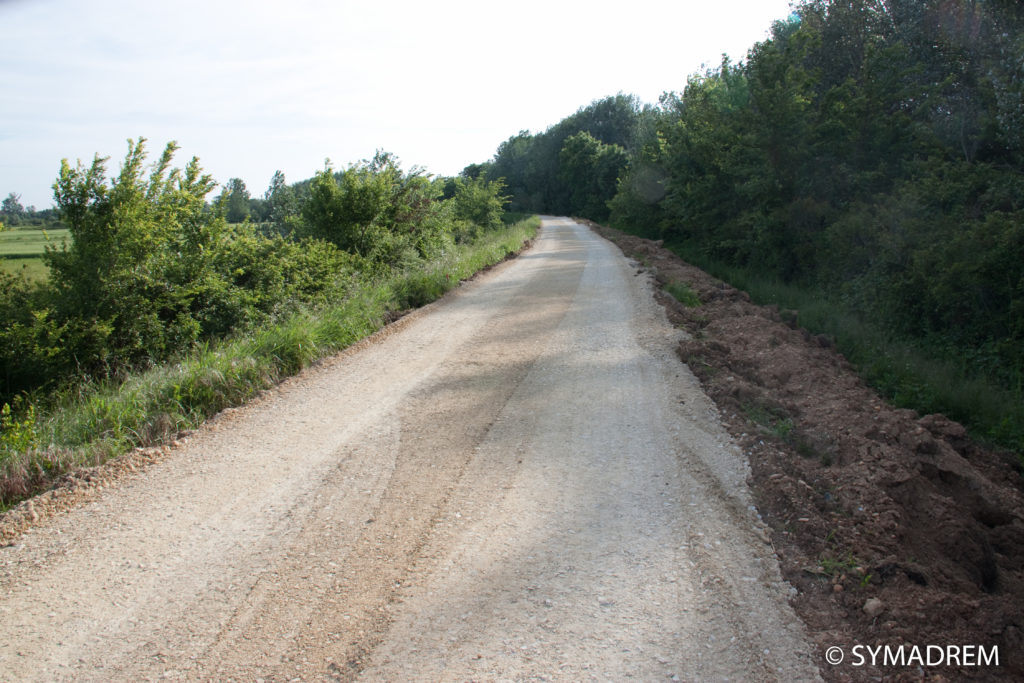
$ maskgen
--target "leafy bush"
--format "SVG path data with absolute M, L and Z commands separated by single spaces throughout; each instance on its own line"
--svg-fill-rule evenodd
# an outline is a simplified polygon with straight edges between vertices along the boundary
M 207 210 L 204 198 L 215 186 L 211 178 L 202 172 L 195 158 L 183 169 L 169 169 L 177 145 L 170 143 L 146 177 L 144 138 L 135 142 L 129 142 L 129 150 L 119 175 L 107 186 L 104 159 L 97 157 L 89 168 L 71 166 L 63 160 L 54 195 L 72 237 L 71 245 L 62 249 L 49 249 L 46 255 L 51 273 L 57 317 L 80 343 L 69 350 L 86 371 L 166 357 L 198 339 L 203 331 L 196 314 L 227 285 L 213 267 L 214 257 L 231 235 L 222 216 Z
M 224 205 L 209 207 L 204 198 L 215 185 L 194 159 L 183 169 L 170 169 L 176 145 L 169 144 L 158 161 L 147 168 L 145 140 L 132 141 L 119 175 L 107 182 L 104 158 L 96 157 L 91 165 L 72 167 L 65 160 L 54 188 L 58 206 L 72 238 L 59 248 L 49 247 L 45 255 L 51 281 L 38 285 L 0 273 L 0 400 L 8 400 L 19 392 L 46 389 L 81 376 L 103 378 L 178 356 L 195 344 L 265 323 L 298 304 L 315 304 L 345 293 L 358 273 L 367 269 L 366 260 L 321 240 L 260 236 L 248 221 L 229 227 L 221 212 Z
M 329 163 L 312 180 L 309 198 L 302 207 L 303 231 L 306 235 L 331 242 L 341 249 L 363 258 L 367 263 L 399 268 L 408 266 L 418 258 L 428 258 L 441 252 L 452 241 L 450 221 L 443 205 L 438 200 L 443 188 L 434 182 L 419 168 L 403 174 L 395 157 L 379 151 L 374 159 L 335 173 Z
M 485 230 L 493 230 L 502 226 L 502 217 L 509 198 L 502 194 L 505 184 L 503 180 L 488 181 L 484 172 L 473 178 L 458 177 L 455 181 L 455 192 L 453 197 L 454 217 L 471 226 L 476 226 Z
M 29 451 L 38 447 L 39 441 L 37 430 L 35 407 L 30 404 L 21 416 L 13 414 L 11 405 L 4 402 L 0 410 L 0 459 L 17 453 Z
M 30 283 L 26 279 L 0 272 L 0 401 L 9 401 L 17 392 L 47 385 L 73 369 L 64 350 L 66 326 L 59 324 L 55 318 L 51 293 L 39 285 Z

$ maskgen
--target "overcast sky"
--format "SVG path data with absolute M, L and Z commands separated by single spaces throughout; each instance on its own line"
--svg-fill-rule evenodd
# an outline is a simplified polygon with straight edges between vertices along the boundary
M 662 92 L 682 90 L 688 75 L 719 62 L 722 52 L 741 60 L 752 43 L 765 39 L 772 22 L 789 15 L 789 0 L 631 0 L 571 2 L 535 0 L 495 3 L 484 0 L 283 2 L 198 1 L 152 2 L 105 0 L 0 0 L 0 197 L 19 192 L 24 206 L 49 207 L 61 158 L 91 162 L 95 153 L 112 158 L 107 169 L 115 173 L 126 151 L 126 138 L 147 137 L 153 157 L 172 139 L 182 145 L 174 164 L 182 167 L 194 154 L 219 183 L 240 176 L 255 196 L 261 196 L 277 168 L 292 182 L 313 175 L 328 156 L 337 168 L 371 156 L 378 147 L 398 155 L 406 169 L 416 164 L 437 175 L 455 175 L 468 164 L 489 160 L 501 142 L 523 129 L 538 133 L 596 99 L 622 92 L 654 104 Z

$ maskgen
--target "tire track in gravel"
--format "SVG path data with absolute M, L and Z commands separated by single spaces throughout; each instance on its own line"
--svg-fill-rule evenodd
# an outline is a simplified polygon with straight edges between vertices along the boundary
M 344 676 L 359 670 L 364 657 L 379 642 L 390 621 L 390 603 L 396 588 L 407 582 L 423 546 L 447 504 L 454 484 L 460 479 L 474 451 L 540 352 L 535 340 L 559 324 L 573 298 L 584 267 L 577 248 L 558 248 L 559 258 L 552 259 L 552 249 L 540 249 L 548 257 L 542 268 L 552 272 L 549 276 L 524 281 L 505 308 L 498 311 L 447 360 L 439 364 L 385 420 L 394 426 L 387 439 L 377 439 L 373 449 L 396 453 L 379 498 L 363 514 L 362 529 L 356 542 L 331 542 L 335 534 L 326 531 L 348 523 L 346 515 L 336 516 L 330 503 L 296 543 L 287 567 L 245 610 L 259 609 L 255 604 L 273 601 L 289 605 L 290 627 L 281 634 L 281 663 L 268 668 L 286 678 L 293 662 L 309 661 L 308 651 L 316 651 L 331 672 Z M 259 640 L 263 625 L 251 622 L 251 628 L 227 627 L 209 660 L 222 669 L 228 663 L 243 668 L 253 655 L 244 643 Z M 311 547 L 332 566 L 313 570 L 317 561 L 308 554 Z M 549 300 L 538 316 L 539 300 Z M 344 486 L 337 487 L 339 497 L 345 497 Z M 336 561 L 344 556 L 344 568 Z
M 580 680 L 661 679 L 813 680 L 818 673 L 746 491 L 747 466 L 691 374 L 673 354 L 679 336 L 653 301 L 649 285 L 610 244 L 570 221 L 548 219 L 533 249 L 403 322 L 400 331 L 293 379 L 249 406 L 214 419 L 171 456 L 104 492 L 99 499 L 43 522 L 0 554 L 0 677 L 4 680 Z

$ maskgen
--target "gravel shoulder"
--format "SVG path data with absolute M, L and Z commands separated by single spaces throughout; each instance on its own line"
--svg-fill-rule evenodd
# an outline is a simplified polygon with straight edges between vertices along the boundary
M 658 680 L 813 680 L 819 677 L 812 648 L 788 602 L 791 593 L 751 500 L 745 457 L 721 426 L 717 411 L 675 352 L 683 338 L 654 301 L 650 279 L 609 243 L 569 220 L 547 219 L 533 249 L 400 322 L 394 333 L 303 373 L 246 407 L 220 415 L 161 460 L 64 513 L 42 520 L 0 553 L 0 677 L 12 680 L 295 680 Z

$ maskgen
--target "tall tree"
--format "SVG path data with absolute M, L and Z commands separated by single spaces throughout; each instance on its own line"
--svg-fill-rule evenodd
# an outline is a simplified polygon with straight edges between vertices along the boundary
M 4 216 L 8 224 L 13 225 L 17 225 L 25 214 L 25 210 L 20 202 L 20 195 L 12 192 L 0 204 L 0 211 Z
M 239 178 L 231 178 L 226 184 L 218 200 L 224 203 L 226 214 L 226 218 L 229 223 L 240 223 L 250 216 L 250 194 L 243 180 Z
M 607 219 L 609 211 L 607 203 L 615 194 L 619 177 L 628 162 L 625 148 L 615 144 L 606 144 L 598 140 L 586 131 L 581 131 L 565 140 L 559 155 L 560 175 L 570 189 L 571 213 L 600 221 Z
M 293 229 L 289 219 L 295 219 L 299 212 L 299 203 L 295 190 L 287 184 L 284 173 L 278 169 L 274 174 L 267 190 L 264 195 L 264 200 L 266 204 L 266 220 L 274 224 L 276 230 L 281 234 L 286 234 Z

